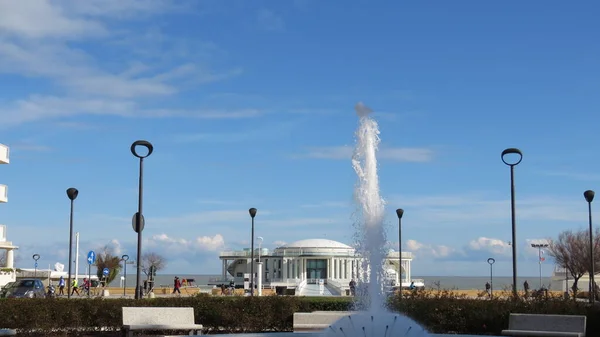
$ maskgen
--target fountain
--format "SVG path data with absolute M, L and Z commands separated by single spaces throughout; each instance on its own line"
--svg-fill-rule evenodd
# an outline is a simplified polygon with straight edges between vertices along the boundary
M 308 332 L 301 335 L 315 337 L 369 337 L 373 336 L 390 337 L 398 336 L 403 337 L 414 337 L 441 336 L 437 334 L 430 334 L 416 322 L 405 315 L 391 312 L 384 307 L 385 301 L 382 284 L 384 277 L 383 263 L 385 254 L 384 246 L 386 242 L 385 232 L 383 227 L 385 203 L 380 194 L 376 154 L 380 140 L 378 124 L 370 115 L 372 110 L 360 102 L 354 107 L 359 118 L 359 124 L 356 134 L 356 145 L 351 163 L 359 179 L 355 191 L 358 219 L 355 224 L 355 243 L 358 251 L 363 258 L 362 273 L 359 277 L 357 297 L 360 305 L 366 311 L 346 312 L 324 312 L 302 313 L 305 320 L 323 321 L 338 319 L 323 331 L 314 333 Z M 297 333 L 268 333 L 272 337 L 288 337 L 297 336 Z M 268 334 L 248 334 L 244 337 L 264 337 Z
M 384 296 L 382 292 L 384 248 L 386 240 L 383 226 L 385 203 L 380 194 L 376 152 L 380 141 L 379 136 L 379 130 L 377 122 L 369 116 L 372 111 L 362 103 L 358 103 L 355 108 L 359 119 L 359 125 L 356 134 L 356 144 L 352 160 L 352 164 L 358 179 L 354 197 L 357 205 L 355 228 L 355 245 L 362 258 L 362 275 L 359 275 L 359 299 L 363 307 L 374 309 L 383 308 Z
M 359 293 L 358 300 L 361 306 L 368 310 L 348 315 L 338 320 L 323 332 L 326 337 L 406 336 L 429 336 L 428 332 L 413 320 L 404 315 L 389 312 L 385 307 L 385 295 L 382 288 L 384 277 L 383 263 L 385 255 L 385 246 L 386 240 L 384 226 L 385 202 L 381 196 L 377 168 L 377 152 L 380 141 L 378 124 L 370 115 L 372 111 L 361 102 L 354 107 L 359 118 L 359 124 L 356 134 L 356 144 L 352 160 L 352 164 L 358 179 L 354 197 L 358 208 L 356 214 L 359 218 L 355 224 L 355 243 L 358 251 L 363 258 L 362 270 L 365 271 L 359 277 Z

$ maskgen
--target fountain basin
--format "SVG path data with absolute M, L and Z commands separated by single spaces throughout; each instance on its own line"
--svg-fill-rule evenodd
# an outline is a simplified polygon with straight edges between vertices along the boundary
M 259 333 L 237 334 L 227 334 L 217 335 L 220 337 L 323 337 L 325 333 L 321 332 L 302 333 L 286 332 L 268 332 L 266 333 Z M 475 335 L 453 334 L 440 334 L 430 333 L 429 336 L 434 337 L 450 336 L 461 337 L 482 337 L 479 335 Z M 487 336 L 490 337 L 501 337 L 499 336 Z
M 292 334 L 302 333 L 302 336 L 337 337 L 369 337 L 380 336 L 384 337 L 403 336 L 410 337 L 443 336 L 451 334 L 440 334 L 428 333 L 417 323 L 405 315 L 383 311 L 372 312 L 362 311 L 316 311 L 314 312 L 308 312 L 294 313 L 293 323 L 294 331 Z M 265 336 L 267 334 L 270 336 L 285 337 L 290 333 L 281 333 L 250 334 L 253 337 Z M 468 335 L 453 334 L 451 335 L 467 337 L 475 335 Z

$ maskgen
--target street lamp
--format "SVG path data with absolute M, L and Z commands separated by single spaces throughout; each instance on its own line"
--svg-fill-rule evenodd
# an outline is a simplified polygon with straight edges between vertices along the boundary
M 69 254 L 68 279 L 68 283 L 67 288 L 68 292 L 67 294 L 69 300 L 71 297 L 71 290 L 72 280 L 71 282 L 72 275 L 71 271 L 72 263 L 73 229 L 73 219 L 74 201 L 78 196 L 78 190 L 75 188 L 69 188 L 66 192 L 68 197 L 70 200 L 70 225 L 69 248 Z
M 127 270 L 126 268 L 127 264 L 128 259 L 129 261 L 129 256 L 127 255 L 122 255 L 121 259 L 123 262 L 124 270 L 124 274 L 123 291 L 123 295 L 125 298 L 126 294 L 126 286 Z
M 549 245 L 546 243 L 534 243 L 530 245 L 532 246 L 530 247 L 537 248 L 538 248 L 539 271 L 539 278 L 540 290 L 542 287 L 542 260 L 543 262 L 542 255 L 542 250 L 543 248 L 547 248 Z
M 593 234 L 592 217 L 591 204 L 595 196 L 595 192 L 591 190 L 584 191 L 584 197 L 588 204 L 589 226 L 589 237 L 590 259 L 590 272 L 589 276 L 590 284 L 589 293 L 590 291 L 590 303 L 593 303 L 595 299 L 595 285 L 594 276 L 595 272 L 594 263 L 594 255 Z
M 399 264 L 398 275 L 400 294 L 402 295 L 402 245 L 401 241 L 402 237 L 401 232 L 402 234 L 402 218 L 404 213 L 404 209 L 397 209 L 396 212 L 398 219 L 398 228 L 399 250 L 398 248 L 399 255 L 398 259 Z M 400 298 L 403 296 L 398 297 Z
M 38 260 L 40 259 L 40 255 L 38 254 L 33 254 L 32 259 L 33 257 L 34 263 L 34 278 L 37 278 L 37 274 Z
M 137 267 L 136 278 L 135 299 L 141 299 L 143 290 L 142 287 L 141 275 L 142 271 L 141 261 L 142 255 L 142 232 L 144 228 L 145 221 L 144 220 L 142 211 L 143 199 L 143 160 L 152 154 L 153 150 L 153 146 L 150 142 L 143 140 L 138 140 L 133 143 L 130 148 L 131 153 L 136 157 L 139 158 L 139 172 L 138 205 L 138 210 L 134 217 L 134 231 L 137 232 Z M 148 151 L 146 155 L 139 154 L 136 150 L 137 146 L 145 147 Z
M 249 208 L 249 213 L 251 217 L 251 276 L 250 280 L 251 292 L 251 296 L 254 296 L 254 219 L 257 213 L 257 209 L 255 208 Z
M 517 257 L 516 246 L 517 248 L 516 239 L 516 225 L 515 202 L 515 196 L 514 173 L 514 167 L 519 164 L 522 160 L 522 153 L 519 149 L 515 148 L 509 148 L 502 151 L 501 156 L 502 161 L 507 165 L 510 166 L 511 195 L 511 211 L 512 233 L 512 258 L 513 280 L 513 294 L 516 299 L 518 297 L 517 288 Z M 518 155 L 518 160 L 511 162 L 507 162 L 504 157 L 510 154 L 514 154 Z
M 488 260 L 487 261 L 490 266 L 490 298 L 494 297 L 493 296 L 493 264 L 495 263 L 495 259 L 493 258 L 488 258 Z

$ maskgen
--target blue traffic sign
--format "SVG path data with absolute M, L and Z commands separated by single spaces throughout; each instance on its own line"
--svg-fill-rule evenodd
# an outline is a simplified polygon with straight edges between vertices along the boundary
M 89 251 L 87 257 L 87 261 L 90 265 L 95 263 L 96 259 L 96 255 L 94 251 Z
M 103 271 L 103 275 L 106 276 L 109 274 L 109 268 L 104 268 Z
M 36 261 L 35 263 L 35 268 L 39 267 L 38 266 L 38 263 Z

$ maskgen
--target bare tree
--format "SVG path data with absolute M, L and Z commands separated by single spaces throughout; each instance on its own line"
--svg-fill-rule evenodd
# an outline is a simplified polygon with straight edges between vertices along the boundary
M 153 252 L 149 252 L 142 255 L 141 264 L 142 270 L 148 280 L 150 277 L 150 267 L 154 267 L 154 270 L 157 271 L 164 269 L 167 265 L 166 260 L 163 256 L 157 253 Z
M 549 248 L 548 246 L 549 255 L 553 257 L 558 265 L 566 269 L 566 270 L 573 278 L 573 290 L 575 296 L 576 294 L 578 281 L 584 274 L 588 272 L 590 268 L 589 259 L 589 235 L 587 231 L 582 230 L 575 232 L 569 230 L 560 233 L 557 240 L 549 240 Z

